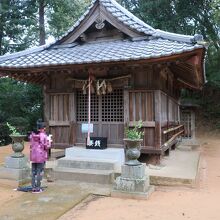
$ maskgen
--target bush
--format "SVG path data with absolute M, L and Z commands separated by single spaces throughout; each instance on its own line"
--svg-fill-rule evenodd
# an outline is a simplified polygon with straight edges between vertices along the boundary
M 3 146 L 8 144 L 11 143 L 11 139 L 9 135 L 10 135 L 10 131 L 7 125 L 5 124 L 7 123 L 0 123 L 0 146 Z
M 29 123 L 28 119 L 21 117 L 12 117 L 8 119 L 8 123 L 16 128 L 17 131 L 22 134 L 26 134 L 28 130 L 29 124 Z

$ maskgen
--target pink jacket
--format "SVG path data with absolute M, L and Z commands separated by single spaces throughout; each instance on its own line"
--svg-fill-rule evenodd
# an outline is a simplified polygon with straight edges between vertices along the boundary
M 45 132 L 41 132 L 38 134 L 32 133 L 30 136 L 30 160 L 34 163 L 44 163 L 48 158 L 48 150 L 51 146 L 51 142 L 49 140 L 48 142 L 48 137 Z

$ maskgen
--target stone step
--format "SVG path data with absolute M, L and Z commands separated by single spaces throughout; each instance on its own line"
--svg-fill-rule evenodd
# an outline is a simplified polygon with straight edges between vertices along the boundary
M 112 184 L 114 180 L 114 171 L 112 170 L 103 170 L 83 169 L 72 168 L 60 167 L 56 167 L 54 170 L 54 176 L 55 180 L 77 181 L 84 182 L 92 183 L 107 184 Z
M 87 158 L 82 158 L 78 157 L 76 158 L 62 158 L 57 161 L 57 166 L 60 167 L 85 169 L 105 170 L 115 170 L 115 165 L 117 161 L 112 160 L 108 159 L 99 159 L 93 158 L 95 159 Z

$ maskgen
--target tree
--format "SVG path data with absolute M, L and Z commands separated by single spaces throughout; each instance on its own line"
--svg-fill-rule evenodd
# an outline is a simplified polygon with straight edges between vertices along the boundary
M 1 0 L 0 3 L 0 56 L 8 52 L 13 52 L 23 50 L 29 47 L 34 45 L 36 41 L 31 29 L 34 29 L 36 23 L 31 15 L 33 9 L 28 7 L 28 0 Z
M 5 134 L 7 131 L 5 124 L 8 122 L 14 126 L 19 127 L 21 131 L 26 132 L 36 127 L 36 122 L 38 118 L 42 118 L 43 110 L 42 99 L 43 101 L 42 91 L 40 87 L 31 85 L 13 80 L 8 78 L 1 78 L 0 81 L 0 135 L 4 136 L 0 138 L 0 145 L 8 143 L 9 140 Z
M 71 28 L 76 21 L 82 14 L 86 9 L 90 2 L 90 0 L 54 0 L 53 2 L 52 0 L 48 6 L 48 10 L 47 14 L 49 29 L 49 34 L 50 34 L 56 38 L 58 38 L 64 34 L 69 28 Z

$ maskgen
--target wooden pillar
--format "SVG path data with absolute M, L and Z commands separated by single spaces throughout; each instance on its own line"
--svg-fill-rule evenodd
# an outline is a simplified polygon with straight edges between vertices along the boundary
M 69 138 L 69 144 L 75 144 L 76 142 L 76 93 L 74 92 L 69 95 L 69 110 L 70 120 L 69 118 L 70 122 L 70 126 L 69 133 L 70 131 Z
M 124 90 L 124 125 L 127 126 L 128 126 L 129 122 L 129 92 L 128 90 Z
M 161 146 L 161 92 L 160 90 L 156 90 L 154 94 L 155 100 L 155 146 L 156 148 L 160 148 Z
M 50 112 L 50 99 L 49 95 L 46 90 L 47 90 L 47 85 L 44 85 L 43 88 L 43 102 L 44 116 L 44 120 L 46 124 L 47 131 L 50 132 L 49 129 Z

